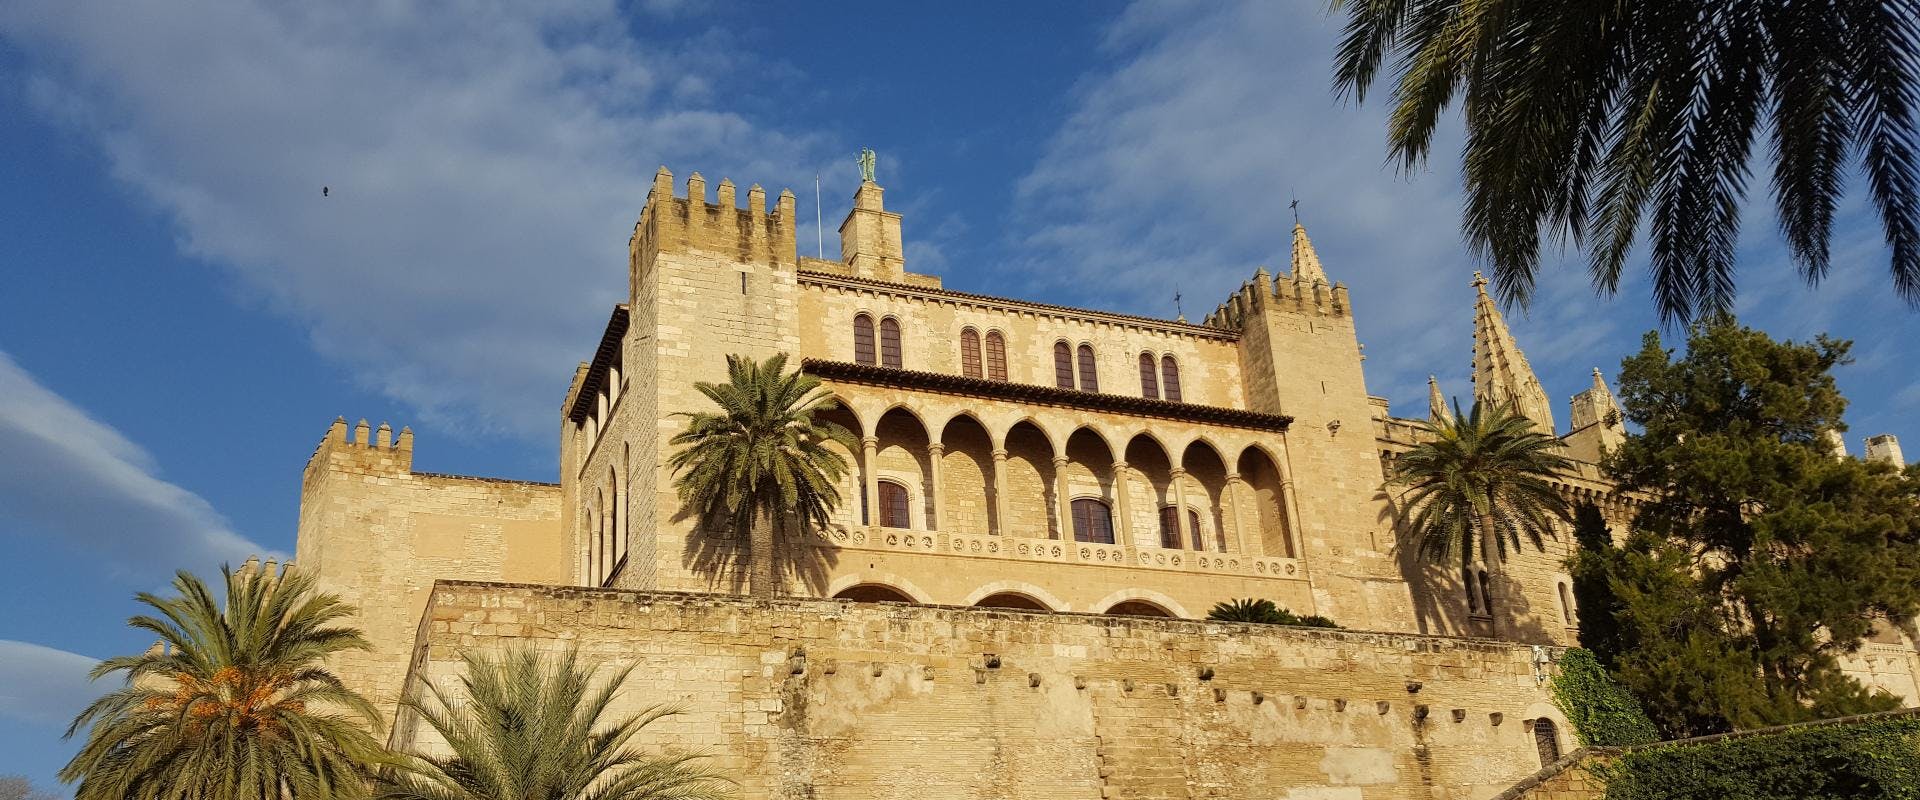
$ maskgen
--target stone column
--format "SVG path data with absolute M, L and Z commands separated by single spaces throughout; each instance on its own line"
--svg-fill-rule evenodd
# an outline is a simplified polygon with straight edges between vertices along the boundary
M 1191 530 L 1186 495 L 1185 479 L 1187 474 L 1183 467 L 1174 467 L 1171 471 L 1171 482 L 1175 493 L 1176 529 L 1180 535 L 1180 549 L 1184 549 L 1195 543 L 1197 531 Z M 1204 550 L 1204 541 L 1200 541 L 1197 549 Z
M 933 515 L 927 526 L 937 531 L 945 531 L 947 527 L 945 517 L 945 502 L 942 496 L 941 471 L 941 462 L 945 452 L 943 443 L 933 442 L 928 445 L 929 467 L 929 485 L 927 489 L 927 499 Z
M 863 462 L 865 495 L 866 499 L 864 505 L 867 511 L 865 524 L 870 527 L 878 527 L 882 518 L 881 510 L 879 508 L 877 464 L 878 437 L 864 437 L 862 441 L 863 447 Z
M 1226 479 L 1225 492 L 1226 507 L 1224 516 L 1227 522 L 1226 531 L 1232 550 L 1245 554 L 1253 553 L 1253 548 L 1244 536 L 1240 518 L 1240 494 L 1243 481 L 1238 472 L 1229 472 Z
M 1133 548 L 1136 544 L 1130 534 L 1131 524 L 1129 490 L 1130 486 L 1129 467 L 1124 461 L 1115 461 L 1113 465 L 1113 483 L 1116 500 L 1114 532 L 1115 544 Z
M 992 534 L 1003 535 L 1008 530 L 1007 509 L 1004 490 L 1004 478 L 1007 453 L 1004 449 L 993 449 L 992 454 L 992 482 L 991 487 L 993 495 L 991 499 L 993 509 Z
M 1053 459 L 1056 500 L 1056 513 L 1058 517 L 1058 525 L 1057 538 L 1068 541 L 1073 539 L 1071 511 L 1071 500 L 1068 494 L 1068 488 L 1066 468 L 1068 460 L 1065 456 L 1056 455 Z

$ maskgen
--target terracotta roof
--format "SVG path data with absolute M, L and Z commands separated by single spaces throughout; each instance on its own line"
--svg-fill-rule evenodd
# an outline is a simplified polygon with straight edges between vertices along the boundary
M 589 371 L 568 413 L 568 418 L 575 423 L 583 421 L 592 410 L 594 400 L 605 379 L 608 367 L 619 349 L 621 340 L 629 327 L 629 307 L 623 303 L 615 307 L 591 362 Z
M 824 379 L 852 383 L 914 389 L 948 394 L 1094 410 L 1250 429 L 1285 431 L 1293 420 L 1289 416 L 1115 394 L 1107 394 L 1040 385 L 987 380 L 956 375 L 897 369 L 864 364 L 816 359 L 804 359 L 801 366 L 808 373 Z
M 1001 297 L 838 274 L 805 270 L 797 270 L 799 277 L 824 282 L 840 282 L 865 285 L 895 291 L 930 294 L 999 305 L 1017 306 L 1084 317 L 1103 317 L 1117 322 L 1162 328 L 1186 334 L 1237 341 L 1241 335 L 1235 331 L 1184 322 L 1106 311 L 1094 310 Z

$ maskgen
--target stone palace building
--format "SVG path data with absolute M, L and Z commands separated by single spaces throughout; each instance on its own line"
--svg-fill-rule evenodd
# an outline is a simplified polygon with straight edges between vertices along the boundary
M 750 798 L 1487 798 L 1578 745 L 1545 685 L 1560 647 L 1576 642 L 1566 531 L 1509 562 L 1503 576 L 1471 576 L 1418 561 L 1396 543 L 1397 503 L 1383 476 L 1418 431 L 1366 390 L 1353 299 L 1296 224 L 1286 273 L 1260 271 L 1198 324 L 948 290 L 939 278 L 907 271 L 901 221 L 867 179 L 840 227 L 840 262 L 798 256 L 794 195 L 718 183 L 716 203 L 698 172 L 678 192 L 661 168 L 630 240 L 627 302 L 617 305 L 561 402 L 558 484 L 413 472 L 411 431 L 335 421 L 305 470 L 296 562 L 357 607 L 374 648 L 336 666 L 387 715 L 395 743 L 432 745 L 396 702 L 409 685 L 449 678 L 463 649 L 529 641 L 641 666 L 628 693 L 634 706 L 675 701 L 687 712 L 657 725 L 655 744 L 705 749 Z M 765 602 L 742 597 L 741 539 L 699 527 L 677 500 L 665 462 L 683 413 L 709 408 L 694 383 L 725 380 L 727 354 L 764 358 L 779 352 L 822 380 L 843 405 L 830 416 L 859 440 L 830 529 L 785 542 L 788 597 Z M 1473 287 L 1473 396 L 1509 403 L 1556 434 L 1553 406 L 1479 280 Z M 1624 436 L 1617 405 L 1596 369 L 1592 388 L 1572 398 L 1565 444 L 1580 465 L 1560 481 L 1565 493 L 1623 524 L 1632 510 L 1592 465 Z M 1253 597 L 1336 620 L 1350 632 L 1203 622 L 1214 602 Z M 1861 679 L 1914 699 L 1914 647 L 1890 633 L 1856 660 Z M 1435 385 L 1429 414 L 1446 413 Z

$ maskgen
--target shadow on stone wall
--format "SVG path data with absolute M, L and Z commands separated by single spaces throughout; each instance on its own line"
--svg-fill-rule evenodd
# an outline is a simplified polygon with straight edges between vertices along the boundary
M 1422 551 L 1417 533 L 1408 529 L 1406 522 L 1409 517 L 1399 498 L 1383 490 L 1376 497 L 1382 510 L 1379 522 L 1393 534 L 1392 554 L 1403 579 L 1408 583 L 1418 630 L 1422 634 L 1483 637 L 1528 644 L 1553 644 L 1554 640 L 1549 630 L 1540 623 L 1542 616 L 1534 612 L 1531 602 L 1512 575 L 1501 572 L 1493 577 L 1494 615 L 1492 619 L 1471 615 L 1468 611 L 1463 581 L 1464 563 L 1437 561 Z
M 752 565 L 748 562 L 749 550 L 745 532 L 734 534 L 725 532 L 715 533 L 712 526 L 695 526 L 695 531 L 687 536 L 682 555 L 682 565 L 705 579 L 709 590 L 737 594 L 747 594 Z M 805 587 L 807 594 L 821 595 L 826 588 L 838 559 L 838 548 L 825 546 L 822 531 L 801 531 L 797 520 L 786 519 L 777 526 L 775 534 L 775 568 L 784 592 L 791 594 L 799 587 Z M 684 522 L 691 512 L 684 510 L 674 519 Z

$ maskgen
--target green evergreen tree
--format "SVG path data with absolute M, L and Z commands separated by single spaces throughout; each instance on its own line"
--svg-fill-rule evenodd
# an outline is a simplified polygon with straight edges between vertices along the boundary
M 680 414 L 688 419 L 688 427 L 669 441 L 679 449 L 668 460 L 681 501 L 701 515 L 702 522 L 747 534 L 752 594 L 764 597 L 779 594 L 782 565 L 776 564 L 776 532 L 794 524 L 802 532 L 811 532 L 826 521 L 839 501 L 838 482 L 848 471 L 847 459 L 829 443 L 851 451 L 858 445 L 841 425 L 815 418 L 838 405 L 816 378 L 797 371 L 786 372 L 786 354 L 776 354 L 762 364 L 742 356 L 728 355 L 728 383 L 697 383 L 696 388 L 716 404 L 721 411 Z
M 1610 584 L 1610 560 L 1615 550 L 1606 521 L 1597 508 L 1590 504 L 1582 504 L 1575 508 L 1573 530 L 1577 549 L 1568 561 L 1581 646 L 1608 668 L 1615 668 L 1622 649 L 1621 634 L 1616 618 L 1623 605 Z
M 328 800 L 364 797 L 372 770 L 386 760 L 385 752 L 366 730 L 378 721 L 372 706 L 321 665 L 329 656 L 368 646 L 360 632 L 342 623 L 354 610 L 333 596 L 316 592 L 312 578 L 295 570 L 234 572 L 223 566 L 224 603 L 197 577 L 180 571 L 173 584 L 179 596 L 163 598 L 141 592 L 136 598 L 159 614 L 132 617 L 128 624 L 157 636 L 161 644 L 141 655 L 109 658 L 93 669 L 93 678 L 124 672 L 127 685 L 90 704 L 69 727 L 68 737 L 87 729 L 86 743 L 60 773 L 62 781 L 78 781 L 77 800 Z
M 661 705 L 627 714 L 612 709 L 633 667 L 620 668 L 603 681 L 594 681 L 595 665 L 581 661 L 572 649 L 548 659 L 532 647 L 520 646 L 496 655 L 468 651 L 462 655 L 466 670 L 456 693 L 431 682 L 402 701 L 446 742 L 447 755 L 409 757 L 400 769 L 382 779 L 378 796 L 383 800 L 717 800 L 731 795 L 729 782 L 699 764 L 700 756 L 687 753 L 647 753 L 633 747 L 633 741 L 648 725 L 677 712 Z
M 1609 587 L 1621 601 L 1619 673 L 1669 733 L 1698 733 L 1887 709 L 1896 704 L 1891 696 L 1871 694 L 1840 671 L 1838 656 L 1856 651 L 1878 620 L 1906 626 L 1920 610 L 1920 481 L 1885 466 L 1831 455 L 1823 437 L 1840 426 L 1845 405 L 1830 370 L 1846 362 L 1849 343 L 1820 337 L 1810 344 L 1783 343 L 1722 317 L 1689 328 L 1687 352 L 1678 359 L 1650 332 L 1640 352 L 1623 363 L 1620 395 L 1629 418 L 1644 430 L 1623 444 L 1609 466 L 1624 491 L 1647 497 L 1626 548 L 1607 555 Z

